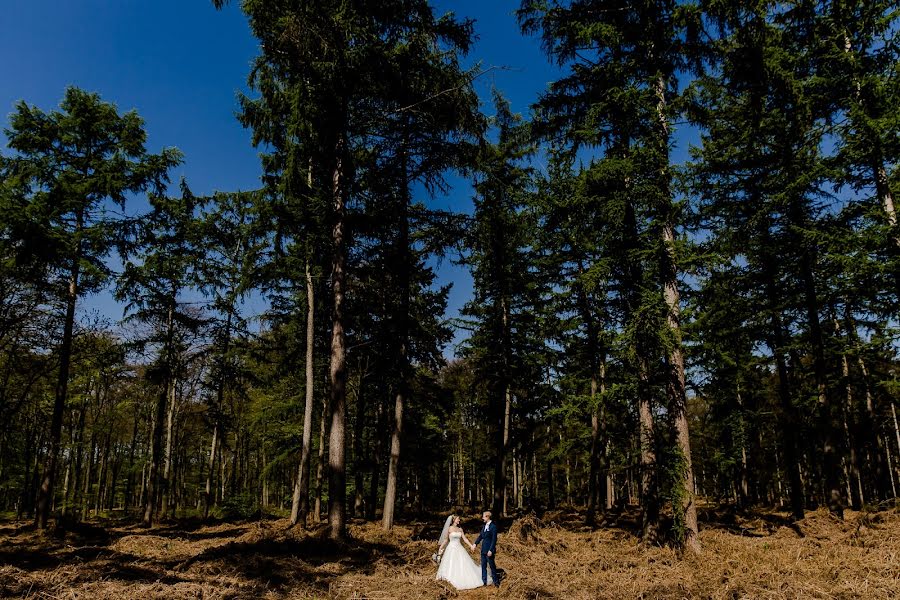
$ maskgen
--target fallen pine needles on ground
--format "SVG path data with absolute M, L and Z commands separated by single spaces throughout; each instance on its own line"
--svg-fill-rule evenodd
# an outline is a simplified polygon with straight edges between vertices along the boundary
M 700 535 L 702 555 L 681 555 L 669 546 L 642 546 L 629 526 L 614 523 L 592 529 L 585 526 L 582 515 L 574 511 L 547 512 L 540 519 L 530 514 L 502 524 L 497 563 L 505 572 L 502 587 L 461 592 L 434 579 L 435 567 L 429 558 L 436 548 L 431 522 L 405 522 L 386 534 L 377 523 L 351 524 L 347 543 L 337 544 L 326 539 L 323 527 L 309 531 L 288 527 L 287 520 L 221 524 L 173 523 L 148 530 L 111 523 L 45 535 L 28 526 L 0 525 L 0 597 L 9 598 L 253 599 L 334 598 L 381 600 L 417 598 L 590 599 L 624 598 L 793 599 L 900 598 L 900 512 L 894 510 L 866 513 L 849 512 L 842 522 L 821 509 L 795 525 L 779 512 L 756 512 L 744 515 L 707 510 Z M 474 518 L 464 524 L 467 531 L 476 532 L 479 523 Z

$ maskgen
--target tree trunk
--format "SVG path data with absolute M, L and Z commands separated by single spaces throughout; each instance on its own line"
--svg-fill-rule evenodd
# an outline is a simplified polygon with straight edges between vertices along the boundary
M 174 421 L 176 406 L 176 391 L 177 385 L 173 375 L 169 382 L 166 430 L 166 442 L 163 475 L 162 494 L 162 518 L 167 518 L 170 506 L 171 500 L 172 487 L 171 483 L 172 477 L 172 457 L 174 429 Z
M 843 503 L 840 482 L 840 461 L 835 441 L 834 408 L 831 392 L 827 382 L 827 367 L 825 357 L 824 343 L 819 314 L 819 303 L 814 271 L 815 257 L 811 255 L 811 250 L 804 246 L 800 262 L 809 331 L 813 354 L 815 379 L 817 388 L 820 415 L 819 422 L 823 437 L 823 479 L 829 511 L 839 518 L 843 519 Z M 792 215 L 795 225 L 803 227 L 806 219 L 800 214 L 800 207 L 796 206 Z
M 548 493 L 548 509 L 556 509 L 555 485 L 555 481 L 553 469 L 553 460 L 548 456 L 546 462 L 546 474 Z M 547 433 L 548 447 L 552 438 L 552 425 L 547 425 Z
M 396 257 L 395 270 L 399 299 L 395 316 L 397 349 L 396 353 L 397 379 L 397 388 L 394 405 L 394 420 L 391 437 L 390 453 L 383 510 L 382 527 L 383 531 L 390 531 L 393 525 L 399 468 L 404 406 L 408 399 L 410 387 L 410 369 L 408 351 L 409 339 L 410 283 L 410 272 L 412 268 L 412 259 L 409 240 L 409 208 L 410 200 L 408 159 L 405 144 L 409 141 L 404 138 L 404 146 L 401 150 L 401 165 L 404 189 L 398 208 L 398 235 L 396 245 Z
M 603 470 L 605 474 L 604 496 L 605 500 L 605 510 L 608 511 L 613 507 L 614 501 L 614 480 L 612 474 L 610 459 L 610 440 L 607 431 L 606 406 L 605 401 L 601 405 L 600 423 L 602 440 L 604 440 L 603 459 Z M 601 357 L 600 368 L 600 387 L 601 395 L 605 397 L 606 391 L 606 358 L 605 354 Z
M 641 476 L 640 480 L 642 512 L 641 525 L 641 539 L 646 543 L 655 543 L 658 537 L 659 529 L 659 503 L 656 472 L 655 428 L 650 399 L 649 369 L 646 359 L 640 356 L 638 368 L 638 405 L 640 458 Z
M 402 433 L 402 425 L 405 396 L 405 391 L 398 390 L 394 399 L 394 421 L 392 430 L 389 459 L 382 519 L 382 529 L 388 531 L 393 527 L 394 513 L 397 490 L 397 480 L 399 472 L 400 440 Z
M 306 279 L 307 305 L 305 372 L 306 379 L 304 419 L 301 458 L 299 467 L 297 484 L 295 488 L 292 504 L 291 525 L 301 524 L 305 528 L 309 511 L 309 495 L 310 473 L 311 441 L 313 414 L 314 390 L 314 347 L 315 321 L 314 286 L 308 259 L 305 270 Z
M 333 253 L 332 265 L 333 319 L 330 365 L 330 410 L 331 418 L 329 442 L 329 537 L 336 540 L 345 538 L 346 489 L 345 456 L 346 393 L 346 357 L 344 323 L 344 298 L 346 250 L 345 230 L 345 187 L 343 165 L 343 138 L 336 147 L 336 159 L 333 175 L 334 224 L 332 234 Z
M 323 489 L 323 482 L 325 474 L 325 449 L 326 429 L 328 413 L 328 408 L 329 394 L 323 394 L 322 411 L 320 422 L 319 443 L 317 467 L 316 480 L 316 493 L 314 509 L 314 522 L 319 523 L 321 519 L 322 508 L 321 504 Z
M 741 449 L 740 481 L 739 496 L 739 504 L 742 508 L 746 508 L 749 503 L 749 480 L 746 441 L 747 437 L 746 432 L 745 408 L 741 391 L 740 381 L 738 381 L 736 388 L 736 397 L 739 414 L 739 421 L 741 429 L 741 439 L 740 443 Z
M 799 461 L 797 441 L 798 429 L 800 422 L 793 402 L 790 379 L 786 356 L 785 333 L 780 310 L 777 304 L 780 296 L 773 271 L 775 258 L 766 250 L 760 257 L 766 294 L 769 301 L 768 311 L 771 328 L 769 344 L 775 360 L 778 380 L 778 396 L 782 414 L 779 420 L 782 442 L 785 467 L 793 518 L 798 521 L 804 518 L 805 506 L 804 493 Z M 762 249 L 770 248 L 772 243 L 767 223 L 761 223 Z
M 502 355 L 503 372 L 500 377 L 502 399 L 497 403 L 500 410 L 497 434 L 493 498 L 492 507 L 495 518 L 505 516 L 507 511 L 507 477 L 509 453 L 512 397 L 510 380 L 511 356 L 510 313 L 508 300 L 505 296 L 500 298 Z M 498 247 L 502 246 L 497 242 Z
M 212 488 L 216 457 L 216 448 L 218 443 L 219 427 L 219 421 L 217 415 L 214 419 L 212 436 L 210 448 L 209 458 L 206 475 L 206 481 L 204 495 L 204 507 L 203 518 L 208 519 L 212 501 Z
M 665 300 L 667 305 L 667 322 L 674 338 L 667 362 L 668 371 L 667 392 L 669 402 L 670 418 L 675 431 L 676 446 L 680 454 L 681 465 L 675 485 L 679 488 L 676 494 L 680 501 L 680 505 L 676 507 L 676 522 L 682 521 L 684 540 L 684 547 L 695 553 L 700 552 L 696 506 L 694 499 L 694 487 L 687 411 L 685 370 L 681 341 L 680 316 L 680 296 L 677 286 L 677 276 L 674 243 L 674 230 L 671 223 L 666 223 L 663 228 L 663 241 L 666 247 L 667 262 L 668 270 L 663 283 Z
M 661 75 L 656 82 L 657 116 L 659 124 L 659 146 L 665 159 L 661 167 L 660 181 L 664 191 L 665 207 L 661 232 L 663 248 L 661 269 L 663 293 L 667 308 L 667 324 L 674 337 L 667 358 L 667 394 L 671 421 L 681 462 L 677 480 L 674 484 L 678 489 L 675 495 L 680 503 L 674 507 L 676 524 L 681 522 L 684 537 L 683 546 L 695 553 L 700 552 L 696 508 L 693 495 L 694 490 L 686 400 L 686 386 L 680 324 L 680 294 L 678 288 L 678 266 L 675 245 L 675 229 L 672 221 L 671 188 L 671 175 L 669 167 L 669 152 L 670 134 L 666 103 L 666 80 Z
M 363 466 L 366 462 L 364 446 L 364 436 L 366 416 L 366 397 L 363 393 L 363 383 L 368 369 L 368 365 L 360 369 L 357 381 L 356 398 L 356 417 L 354 424 L 353 444 L 354 450 L 354 498 L 353 515 L 359 518 L 365 518 L 364 470 Z
M 126 513 L 132 504 L 133 498 L 132 489 L 134 485 L 134 466 L 138 435 L 139 431 L 140 414 L 138 410 L 134 410 L 134 424 L 131 442 L 129 448 L 129 453 L 126 482 L 123 503 Z
M 596 506 L 598 501 L 600 440 L 600 418 L 597 394 L 599 385 L 598 378 L 599 363 L 597 334 L 590 300 L 582 282 L 578 280 L 576 291 L 582 320 L 585 324 L 587 338 L 586 343 L 588 367 L 590 374 L 590 413 L 591 439 L 589 461 L 588 495 L 586 521 L 588 525 L 593 525 L 595 521 Z M 578 268 L 580 277 L 584 277 L 584 266 L 579 262 Z
M 891 408 L 896 438 L 898 449 L 898 457 L 900 457 L 900 425 L 898 425 L 898 421 L 895 404 L 892 400 L 891 404 Z
M 463 440 L 464 430 L 461 426 L 457 439 L 457 453 L 456 460 L 457 466 L 456 505 L 461 508 L 465 505 L 465 494 L 466 490 L 465 471 L 464 453 L 463 448 Z
M 383 422 L 384 402 L 375 402 L 375 407 L 374 424 L 376 433 L 374 436 L 373 460 L 371 462 L 368 509 L 367 520 L 374 520 L 376 516 L 376 508 L 378 504 L 378 497 L 382 459 L 383 443 L 383 436 L 377 434 L 385 429 Z
M 852 506 L 861 509 L 865 502 L 865 498 L 858 452 L 857 448 L 855 430 L 853 385 L 850 376 L 849 359 L 845 348 L 841 353 L 841 373 L 844 384 L 845 398 L 845 404 L 842 413 L 842 421 L 846 444 L 850 454 L 849 459 L 849 467 L 847 476 L 848 498 Z M 832 320 L 836 336 L 840 336 L 841 326 L 835 310 L 832 306 Z M 854 479 L 857 484 L 857 489 L 853 491 L 851 483 Z M 852 338 L 848 335 L 848 345 L 852 345 Z M 853 427 L 850 422 L 854 422 Z
M 172 370 L 172 346 L 174 322 L 174 300 L 172 300 L 173 305 L 169 308 L 167 320 L 167 332 L 164 353 L 166 365 L 166 383 L 158 397 L 154 419 L 153 428 L 151 457 L 144 513 L 141 523 L 146 527 L 152 526 L 157 512 L 157 502 L 162 483 L 160 475 L 160 469 L 163 457 L 163 445 L 162 441 L 164 425 L 167 415 L 167 405 L 170 383 L 173 379 Z
M 78 424 L 75 440 L 75 460 L 73 476 L 71 508 L 75 519 L 79 519 L 78 510 L 80 503 L 80 488 L 82 473 L 82 465 L 84 457 L 84 437 L 86 414 L 87 407 L 83 405 L 79 411 Z
M 655 430 L 650 397 L 651 390 L 649 366 L 643 342 L 639 338 L 634 340 L 637 376 L 638 440 L 640 452 L 640 479 L 642 512 L 641 519 L 641 538 L 646 543 L 654 543 L 658 537 L 659 521 L 659 504 L 656 473 Z M 627 268 L 629 280 L 624 287 L 628 289 L 627 319 L 632 319 L 636 314 L 641 301 L 639 288 L 644 277 L 642 267 L 636 259 L 631 259 Z M 631 251 L 638 248 L 638 234 L 636 217 L 634 207 L 631 201 L 626 201 L 624 221 L 626 244 Z M 627 154 L 628 142 L 622 142 Z M 630 183 L 627 179 L 624 184 L 627 190 Z
M 60 448 L 63 414 L 67 398 L 68 384 L 72 351 L 75 312 L 79 289 L 81 251 L 79 246 L 71 268 L 67 293 L 63 337 L 59 352 L 60 358 L 53 409 L 50 426 L 50 445 L 43 476 L 37 499 L 36 514 L 36 525 L 39 530 L 47 527 L 54 498 L 54 485 Z M 77 230 L 81 231 L 83 218 L 80 212 L 77 217 Z
M 96 435 L 93 431 L 90 437 L 89 450 L 85 466 L 81 496 L 80 511 L 83 519 L 89 517 L 90 494 L 93 470 L 96 453 Z
M 108 473 L 108 464 L 110 447 L 111 431 L 108 431 L 104 439 L 103 448 L 101 451 L 100 468 L 98 476 L 98 487 L 97 494 L 94 500 L 94 514 L 98 516 L 104 504 L 106 480 Z

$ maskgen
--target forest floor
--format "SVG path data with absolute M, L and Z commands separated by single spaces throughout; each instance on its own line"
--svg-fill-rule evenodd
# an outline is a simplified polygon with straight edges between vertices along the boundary
M 641 546 L 635 536 L 635 513 L 626 513 L 614 522 L 593 529 L 583 526 L 583 516 L 574 511 L 554 511 L 502 522 L 496 563 L 505 571 L 502 587 L 459 592 L 445 583 L 434 581 L 435 567 L 430 559 L 443 521 L 441 517 L 401 523 L 391 534 L 382 532 L 378 523 L 352 523 L 347 545 L 336 545 L 324 539 L 324 528 L 309 533 L 289 528 L 286 519 L 210 524 L 188 520 L 167 523 L 149 530 L 113 521 L 88 522 L 51 534 L 37 533 L 30 524 L 0 523 L 0 598 L 181 599 L 239 599 L 337 598 L 382 600 L 416 598 L 506 599 L 705 598 L 715 599 L 900 598 L 900 509 L 861 513 L 849 511 L 841 522 L 820 509 L 798 523 L 790 523 L 785 513 L 756 511 L 745 515 L 725 508 L 701 510 L 701 556 L 681 556 L 669 546 Z M 476 514 L 463 524 L 468 532 L 476 532 L 480 523 Z

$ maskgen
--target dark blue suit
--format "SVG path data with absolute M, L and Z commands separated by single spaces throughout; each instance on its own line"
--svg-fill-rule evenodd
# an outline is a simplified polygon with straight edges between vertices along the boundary
M 499 585 L 495 561 L 497 537 L 497 529 L 495 524 L 491 521 L 487 526 L 486 530 L 483 526 L 473 545 L 477 545 L 482 541 L 481 552 L 481 559 L 482 579 L 484 584 L 487 585 L 487 567 L 490 566 L 492 580 L 495 585 Z M 491 551 L 491 556 L 486 555 Z

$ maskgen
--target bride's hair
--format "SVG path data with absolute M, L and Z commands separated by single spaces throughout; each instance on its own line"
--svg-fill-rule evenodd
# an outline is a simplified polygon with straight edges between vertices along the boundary
M 440 536 L 438 542 L 441 545 L 447 542 L 449 533 L 449 528 L 454 525 L 459 516 L 455 514 L 450 514 L 447 518 Z

